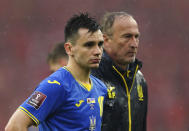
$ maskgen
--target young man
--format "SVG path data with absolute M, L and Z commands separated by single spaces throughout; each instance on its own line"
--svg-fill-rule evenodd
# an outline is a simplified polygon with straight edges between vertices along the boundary
M 67 65 L 68 57 L 67 53 L 66 52 L 64 47 L 64 43 L 58 43 L 60 44 L 56 44 L 53 49 L 48 55 L 47 60 L 47 62 L 49 66 L 49 68 L 52 73 L 59 69 L 60 68 Z
M 101 79 L 107 84 L 108 88 L 108 93 L 109 99 L 105 100 L 103 119 L 102 127 L 102 131 L 146 131 L 147 104 L 147 87 L 146 82 L 140 70 L 142 66 L 142 63 L 136 59 L 136 54 L 138 49 L 139 43 L 139 37 L 140 35 L 137 23 L 133 17 L 125 12 L 112 12 L 104 15 L 102 22 L 102 29 L 104 36 L 104 53 L 99 68 L 93 71 L 93 75 Z
M 39 126 L 39 130 L 46 131 L 100 131 L 101 127 L 101 120 L 103 108 L 103 101 L 105 96 L 107 92 L 105 85 L 101 81 L 94 77 L 90 75 L 90 69 L 98 67 L 101 59 L 103 48 L 103 36 L 99 28 L 99 25 L 91 18 L 86 14 L 80 14 L 72 17 L 68 22 L 65 28 L 65 39 L 66 41 L 64 46 L 69 57 L 68 64 L 67 66 L 58 70 L 41 82 L 34 92 L 18 109 L 13 115 L 9 121 L 6 127 L 6 131 L 25 131 L 31 125 L 35 125 Z

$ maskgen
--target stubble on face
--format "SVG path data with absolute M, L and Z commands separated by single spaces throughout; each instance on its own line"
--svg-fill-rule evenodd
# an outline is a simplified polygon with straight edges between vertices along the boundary
M 77 64 L 83 68 L 97 68 L 99 66 L 99 62 L 101 58 L 102 54 L 102 47 L 99 51 L 97 48 L 99 42 L 103 42 L 103 36 L 101 31 L 99 30 L 98 30 L 95 32 L 88 32 L 88 29 L 80 29 L 78 32 L 79 36 L 78 34 L 79 37 L 76 42 L 76 45 L 74 45 L 74 59 Z
M 138 37 L 139 33 L 138 26 L 135 20 L 131 17 L 128 17 L 120 16 L 115 19 L 112 29 L 113 33 L 110 44 L 112 46 L 111 49 L 112 49 L 110 55 L 116 64 L 122 68 L 126 68 L 126 66 L 130 63 L 134 62 L 135 60 L 136 55 L 138 47 L 138 42 L 139 44 L 138 38 L 135 39 L 135 37 Z

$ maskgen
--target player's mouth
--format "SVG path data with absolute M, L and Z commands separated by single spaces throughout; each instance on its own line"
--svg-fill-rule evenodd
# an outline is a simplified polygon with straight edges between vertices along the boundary
M 91 58 L 90 63 L 95 64 L 100 63 L 100 60 L 102 59 L 92 59 Z

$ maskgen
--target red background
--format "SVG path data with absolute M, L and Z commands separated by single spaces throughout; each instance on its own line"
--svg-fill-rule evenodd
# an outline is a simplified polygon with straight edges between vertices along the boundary
M 189 67 L 189 36 L 189 17 L 188 12 L 189 4 L 188 0 L 111 0 L 56 0 L 1 0 L 0 3 L 0 99 L 1 103 L 0 114 L 0 129 L 2 131 L 9 118 L 16 109 L 32 92 L 35 88 L 37 84 L 49 74 L 46 58 L 47 54 L 54 44 L 64 40 L 64 30 L 65 22 L 75 13 L 87 11 L 98 19 L 107 11 L 127 11 L 135 17 L 139 24 L 141 35 L 138 56 L 143 62 L 143 67 L 142 71 L 145 76 L 149 86 L 148 127 L 148 131 L 189 131 L 189 82 L 188 78 L 189 72 L 188 65 Z

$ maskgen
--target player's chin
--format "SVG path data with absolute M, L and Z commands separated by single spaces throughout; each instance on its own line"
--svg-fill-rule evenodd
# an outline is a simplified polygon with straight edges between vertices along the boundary
M 96 64 L 92 64 L 91 63 L 90 68 L 94 69 L 99 67 L 99 63 L 94 63 Z

